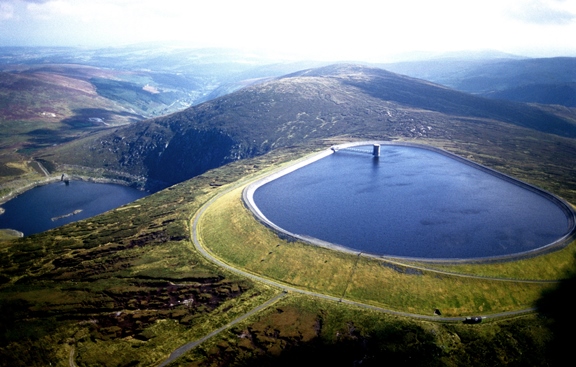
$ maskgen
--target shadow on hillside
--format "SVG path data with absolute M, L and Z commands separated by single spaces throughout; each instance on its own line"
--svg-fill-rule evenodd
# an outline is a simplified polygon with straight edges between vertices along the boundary
M 62 120 L 62 123 L 69 125 L 72 128 L 77 129 L 100 126 L 105 126 L 107 123 L 116 121 L 119 118 L 126 121 L 135 122 L 143 119 L 144 117 L 133 113 L 112 111 L 104 109 L 94 108 L 82 108 L 73 110 L 74 114 L 72 117 Z
M 59 144 L 63 144 L 68 142 L 74 140 L 74 137 L 67 136 L 61 131 L 49 129 L 37 129 L 29 132 L 25 135 L 28 135 L 28 146 L 33 148 L 37 148 L 47 146 Z
M 353 326 L 346 335 L 341 334 L 336 342 L 330 342 L 318 337 L 306 342 L 293 338 L 276 338 L 271 335 L 252 340 L 260 350 L 247 353 L 252 357 L 241 358 L 239 363 L 235 352 L 231 349 L 221 349 L 217 354 L 213 355 L 218 361 L 213 360 L 209 365 L 226 365 L 280 367 L 329 366 L 333 367 L 346 366 L 442 366 L 441 356 L 443 351 L 435 344 L 434 336 L 418 326 L 401 328 L 396 325 L 391 325 L 383 330 L 372 331 L 368 336 Z
M 551 365 L 558 366 L 564 365 L 566 360 L 573 360 L 573 351 L 576 341 L 576 303 L 572 298 L 576 293 L 576 257 L 574 264 L 568 277 L 560 282 L 558 286 L 554 289 L 544 293 L 541 298 L 537 303 L 538 312 L 549 320 L 548 326 L 554 337 L 549 341 L 548 350 Z
M 298 347 L 282 353 L 276 357 L 267 356 L 246 361 L 246 365 L 253 366 L 288 367 L 297 366 L 301 367 L 308 366 L 329 366 L 333 367 L 346 366 L 381 366 L 385 365 L 394 366 L 443 366 L 439 357 L 439 352 L 429 348 L 436 348 L 432 343 L 419 350 L 414 350 L 408 347 L 399 347 L 398 350 L 380 349 L 353 341 L 347 341 L 329 345 L 324 344 L 318 345 L 310 344 Z
M 306 342 L 293 338 L 282 337 L 282 331 L 271 330 L 260 336 L 252 334 L 251 340 L 244 339 L 236 345 L 222 344 L 208 356 L 206 365 L 215 366 L 272 366 L 276 367 L 291 366 L 329 366 L 333 367 L 356 366 L 470 366 L 480 367 L 489 366 L 550 366 L 541 342 L 538 327 L 533 325 L 534 319 L 519 319 L 496 324 L 478 325 L 450 324 L 436 324 L 431 329 L 411 322 L 391 321 L 375 329 L 363 327 L 350 332 L 342 329 L 335 337 L 335 342 L 320 336 Z

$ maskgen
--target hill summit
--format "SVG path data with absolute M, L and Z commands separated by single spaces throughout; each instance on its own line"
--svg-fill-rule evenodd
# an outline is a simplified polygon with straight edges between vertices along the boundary
M 570 120 L 531 105 L 482 98 L 416 79 L 392 73 L 381 69 L 357 65 L 341 64 L 313 69 L 308 69 L 245 88 L 238 91 L 170 115 L 141 122 L 81 140 L 51 151 L 45 158 L 57 162 L 119 171 L 146 177 L 149 189 L 157 189 L 182 181 L 232 161 L 265 153 L 275 148 L 295 146 L 342 136 L 366 139 L 449 139 L 455 136 L 472 137 L 481 135 L 495 123 L 505 126 L 512 126 L 571 138 L 576 137 L 576 125 Z

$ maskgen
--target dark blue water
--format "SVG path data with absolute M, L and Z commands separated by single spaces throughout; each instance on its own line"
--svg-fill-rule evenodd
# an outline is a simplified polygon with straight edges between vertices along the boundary
M 547 245 L 568 233 L 570 224 L 567 216 L 560 206 L 545 197 L 472 166 L 436 152 L 414 147 L 383 145 L 379 160 L 367 154 L 340 151 L 262 186 L 254 192 L 254 202 L 269 220 L 289 232 L 312 237 L 370 254 L 426 258 L 474 258 L 499 256 L 524 252 Z
M 6 210 L 0 217 L 0 228 L 14 229 L 22 232 L 26 235 L 42 232 L 72 222 L 91 217 L 133 201 L 147 195 L 145 192 L 119 185 L 94 183 L 78 181 L 70 181 L 69 185 L 59 182 L 34 188 L 0 206 Z M 83 210 L 78 214 L 54 220 L 53 219 L 73 212 L 76 210 Z

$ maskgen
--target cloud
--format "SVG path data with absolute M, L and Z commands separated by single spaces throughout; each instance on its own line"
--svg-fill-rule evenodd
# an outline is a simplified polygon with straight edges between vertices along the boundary
M 0 2 L 0 21 L 10 19 L 14 17 L 14 8 L 12 4 L 4 2 Z
M 4 20 L 15 19 L 19 19 L 18 13 L 18 9 L 26 4 L 42 4 L 52 0 L 0 0 L 0 21 Z
M 509 15 L 513 18 L 526 23 L 544 25 L 562 25 L 569 24 L 576 20 L 576 10 L 571 2 L 560 0 L 525 0 L 517 2 L 510 10 Z
M 371 0 L 350 0 L 338 2 L 331 0 L 293 0 L 289 1 L 251 0 L 58 0 L 0 0 L 0 44 L 73 45 L 92 45 L 105 46 L 147 42 L 170 42 L 197 47 L 233 47 L 288 52 L 312 57 L 344 59 L 372 58 L 376 60 L 395 53 L 414 51 L 447 51 L 464 49 L 493 48 L 511 52 L 515 50 L 538 47 L 574 48 L 573 41 L 565 34 L 576 34 L 576 0 L 407 0 L 391 2 L 375 2 Z

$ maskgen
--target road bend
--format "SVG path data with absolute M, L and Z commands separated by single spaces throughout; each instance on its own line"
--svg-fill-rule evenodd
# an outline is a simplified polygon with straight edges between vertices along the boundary
M 416 314 L 392 310 L 346 299 L 306 290 L 287 285 L 245 270 L 237 268 L 225 262 L 219 258 L 201 244 L 198 235 L 198 223 L 206 210 L 217 200 L 231 191 L 249 183 L 262 177 L 250 178 L 238 181 L 229 188 L 216 195 L 205 203 L 191 218 L 192 225 L 190 229 L 190 236 L 197 251 L 208 260 L 215 264 L 232 272 L 258 282 L 282 289 L 286 292 L 293 292 L 336 302 L 344 303 L 358 307 L 386 313 L 393 315 L 433 321 L 448 322 L 455 322 L 462 321 L 465 317 L 442 317 Z M 445 275 L 484 280 L 496 280 L 504 282 L 548 283 L 552 283 L 556 281 L 528 280 L 512 279 L 462 274 L 399 263 L 397 264 L 407 267 Z M 491 315 L 488 315 L 484 318 L 497 318 L 513 316 L 534 312 L 536 309 L 532 307 L 523 310 L 509 311 Z M 389 262 L 394 263 L 392 259 L 384 259 Z M 263 175 L 267 176 L 273 174 L 269 172 Z M 298 164 L 303 164 L 302 160 L 298 160 Z M 358 256 L 365 256 L 361 252 Z
M 258 282 L 282 289 L 285 292 L 290 292 L 302 294 L 322 299 L 345 304 L 398 316 L 407 317 L 431 321 L 444 322 L 459 322 L 463 321 L 464 317 L 445 317 L 433 315 L 424 315 L 392 310 L 343 298 L 344 297 L 337 297 L 298 288 L 269 279 L 242 269 L 237 268 L 225 262 L 216 256 L 201 244 L 198 235 L 198 224 L 200 219 L 209 206 L 224 195 L 244 184 L 249 180 L 243 181 L 216 195 L 202 206 L 195 214 L 191 220 L 192 224 L 191 229 L 191 236 L 194 246 L 198 252 L 207 259 L 217 265 L 234 273 Z M 497 318 L 513 316 L 534 312 L 534 307 L 522 310 L 512 311 L 491 315 L 487 315 L 483 318 Z M 480 279 L 487 279 L 483 277 L 476 277 Z M 430 272 L 435 270 L 426 270 Z
M 447 317 L 416 314 L 392 310 L 359 302 L 302 289 L 278 282 L 230 265 L 219 258 L 201 244 L 198 234 L 198 224 L 201 217 L 210 206 L 222 196 L 254 179 L 241 180 L 236 184 L 216 195 L 203 205 L 190 219 L 192 225 L 190 229 L 192 242 L 197 251 L 209 261 L 229 271 L 257 282 L 281 289 L 283 292 L 245 314 L 198 340 L 185 344 L 174 351 L 159 367 L 165 366 L 210 338 L 233 325 L 261 311 L 284 297 L 290 292 L 296 293 L 344 304 L 397 316 L 440 322 L 462 322 L 464 317 Z M 421 270 L 455 276 L 492 280 L 522 282 L 522 280 L 478 276 L 461 274 L 426 268 L 421 268 Z M 483 316 L 483 319 L 509 317 L 535 312 L 535 307 L 521 310 L 511 311 Z M 412 266 L 402 263 L 398 265 L 420 269 L 416 266 Z M 547 281 L 525 280 L 525 282 L 545 282 Z M 393 264 L 393 260 L 385 259 Z

